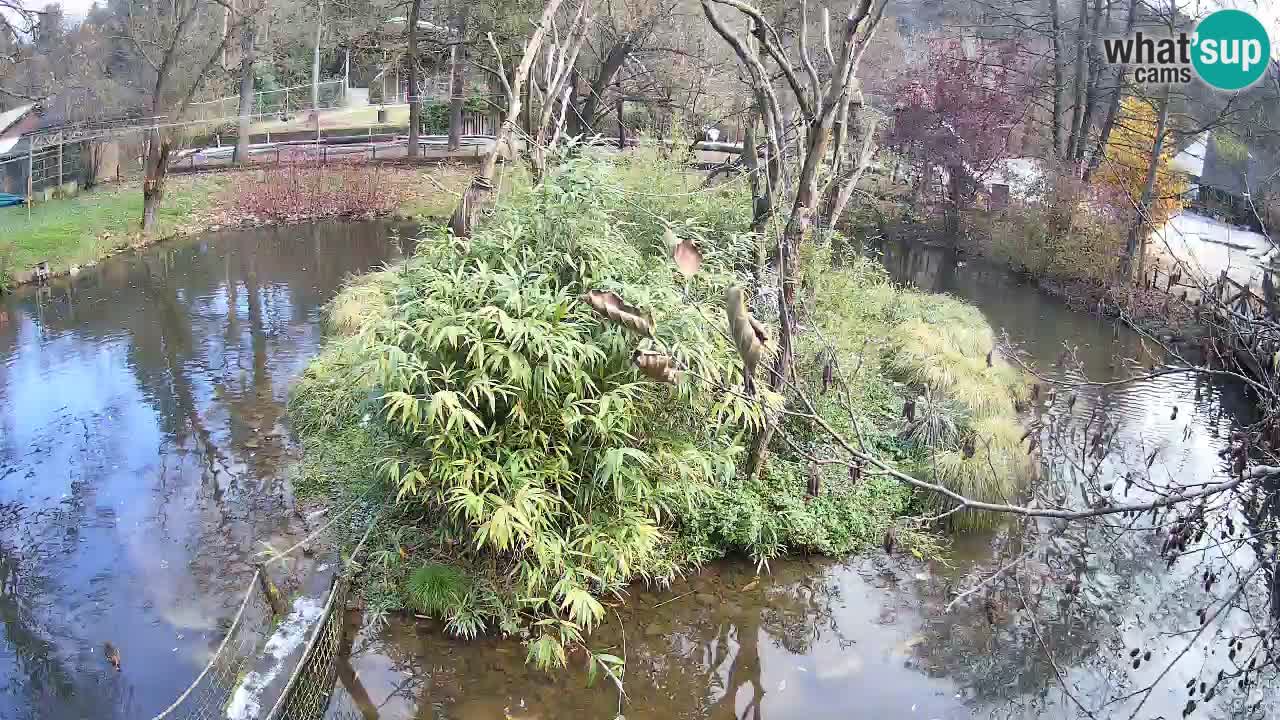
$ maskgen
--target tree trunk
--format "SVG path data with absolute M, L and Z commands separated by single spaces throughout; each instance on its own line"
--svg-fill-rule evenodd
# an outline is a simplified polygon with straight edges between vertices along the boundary
M 321 40 L 323 24 L 323 11 L 324 7 L 323 0 L 318 4 L 313 51 L 312 74 L 312 86 L 311 90 L 312 112 L 318 117 L 320 102 L 320 93 L 319 89 L 320 81 L 321 47 Z
M 1093 123 L 1094 109 L 1098 102 L 1099 84 L 1102 71 L 1101 58 L 1096 46 L 1100 39 L 1100 30 L 1103 13 L 1102 0 L 1094 0 L 1093 16 L 1088 41 L 1089 65 L 1089 78 L 1084 103 L 1084 109 L 1074 155 L 1074 160 L 1078 168 L 1083 164 L 1088 143 L 1090 129 Z
M 860 91 L 855 95 L 851 95 L 848 102 L 842 104 L 840 125 L 834 150 L 833 173 L 823 193 L 821 223 L 827 230 L 834 230 L 843 214 L 845 208 L 862 176 L 870 164 L 874 149 L 875 122 L 871 119 L 868 126 L 863 125 L 863 100 Z M 850 148 L 856 148 L 851 156 Z
M 749 177 L 752 201 L 751 231 L 755 235 L 756 255 L 751 270 L 751 291 L 753 295 L 758 292 L 759 286 L 764 273 L 767 255 L 763 240 L 763 229 L 762 210 L 767 211 L 769 200 L 766 180 L 760 176 L 755 131 L 756 114 L 753 110 L 749 115 L 744 128 L 742 164 Z
M 1150 211 L 1164 143 L 1170 103 L 1170 86 L 1166 85 L 1159 100 L 1156 131 L 1146 176 L 1134 223 L 1132 224 L 1127 240 L 1123 268 L 1130 277 L 1135 272 L 1141 273 L 1143 267 L 1147 234 L 1150 228 Z
M 1059 15 L 1059 0 L 1050 0 L 1050 16 L 1052 33 L 1053 93 L 1052 124 L 1052 157 L 1061 157 L 1063 137 L 1064 111 L 1063 94 L 1065 82 L 1064 77 L 1062 38 Z
M 952 165 L 947 168 L 948 178 L 948 186 L 945 216 L 945 231 L 952 242 L 958 242 L 960 233 L 960 214 L 964 204 L 967 179 L 964 168 L 958 165 Z
M 407 25 L 407 45 L 409 97 L 409 114 L 408 143 L 406 153 L 407 157 L 412 158 L 418 157 L 420 153 L 420 141 L 421 103 L 418 74 L 418 34 L 417 30 L 422 0 L 412 0 Z
M 781 237 L 778 250 L 778 282 L 779 338 L 777 356 L 771 369 L 770 386 L 773 391 L 782 393 L 791 374 L 794 363 L 794 342 L 797 298 L 800 276 L 797 252 L 813 224 L 818 207 L 818 172 L 826 157 L 833 121 L 829 113 L 817 126 L 809 128 L 804 149 L 804 161 L 797 180 L 797 190 L 790 217 Z M 747 473 L 751 475 L 761 472 L 766 462 L 770 444 L 778 423 L 778 418 L 770 418 L 754 440 Z
M 919 175 L 916 177 L 911 196 L 911 205 L 915 210 L 920 210 L 926 202 L 926 194 L 930 183 L 932 166 L 927 160 L 923 158 L 922 152 L 920 155 L 920 168 Z
M 147 152 L 144 164 L 143 209 L 142 230 L 144 234 L 154 229 L 157 210 L 163 201 L 170 149 L 170 144 L 161 130 L 156 129 L 148 131 Z
M 448 148 L 452 151 L 458 150 L 461 143 L 465 94 L 465 74 L 466 52 L 465 42 L 467 19 L 467 6 L 460 1 L 456 6 L 454 24 L 455 33 L 454 44 L 451 49 L 450 114 L 448 137 Z
M 625 149 L 625 130 L 623 118 L 624 104 L 624 100 L 620 84 L 615 82 L 615 90 L 617 94 L 616 107 L 616 116 L 618 140 L 618 148 L 620 152 Z
M 236 165 L 243 166 L 249 163 L 250 130 L 254 100 L 254 65 L 256 58 L 256 16 L 250 16 L 245 22 L 242 32 L 240 46 L 241 56 L 238 120 L 238 131 L 233 161 Z
M 604 94 L 612 83 L 614 78 L 632 52 L 629 36 L 624 41 L 613 46 L 598 69 L 597 73 L 592 82 L 585 100 L 580 112 L 581 120 L 585 127 L 585 131 L 594 132 L 595 128 L 596 117 L 599 113 Z
M 1115 80 L 1106 115 L 1100 130 L 1098 139 L 1082 177 L 1084 181 L 1088 183 L 1104 157 L 1110 136 L 1118 116 L 1121 103 L 1124 83 L 1125 71 L 1123 65 L 1117 65 L 1114 74 Z M 1125 36 L 1131 35 L 1136 24 L 1137 0 L 1130 0 L 1126 25 Z
M 569 80 L 569 91 L 568 95 L 569 111 L 566 115 L 566 132 L 571 137 L 581 136 L 585 130 L 585 123 L 581 120 L 578 90 L 581 82 L 579 70 L 575 66 L 570 73 Z
M 1078 144 L 1084 142 L 1081 138 L 1082 124 L 1085 112 L 1085 97 L 1089 74 L 1086 62 L 1087 34 L 1088 0 L 1080 0 L 1076 39 L 1076 53 L 1075 58 L 1073 104 L 1069 136 L 1064 158 L 1069 161 L 1076 157 Z

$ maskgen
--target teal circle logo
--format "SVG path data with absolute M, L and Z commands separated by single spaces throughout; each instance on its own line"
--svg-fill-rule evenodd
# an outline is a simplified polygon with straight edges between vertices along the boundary
M 1271 55 L 1270 42 L 1266 29 L 1258 19 L 1243 10 L 1225 9 L 1214 12 L 1205 18 L 1196 26 L 1192 64 L 1202 80 L 1214 88 L 1232 91 L 1246 88 L 1258 80 L 1264 73 Z

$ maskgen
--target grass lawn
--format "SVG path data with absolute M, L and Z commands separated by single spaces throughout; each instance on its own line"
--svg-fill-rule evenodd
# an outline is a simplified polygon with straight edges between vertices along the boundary
M 230 226 L 240 221 L 235 208 L 235 191 L 253 192 L 256 185 L 236 171 L 174 175 L 168 179 L 165 197 L 158 212 L 157 225 L 147 238 L 141 236 L 142 196 L 140 182 L 104 185 L 75 197 L 35 204 L 28 220 L 26 207 L 0 208 L 0 279 L 31 271 L 38 262 L 47 261 L 52 272 L 59 275 L 73 265 L 87 265 L 129 246 L 139 246 L 174 236 L 198 233 L 213 225 Z M 385 174 L 385 191 L 397 195 L 395 215 L 427 223 L 448 219 L 475 171 L 473 167 L 444 163 L 416 168 L 391 166 L 378 171 Z M 507 192 L 517 171 L 504 173 L 503 190 Z
M 53 272 L 59 272 L 74 264 L 87 264 L 140 239 L 139 227 L 142 214 L 142 196 L 140 183 L 131 182 L 118 185 L 104 185 L 74 197 L 33 205 L 29 219 L 26 207 L 0 208 L 0 242 L 13 245 L 10 263 L 11 272 L 27 271 L 41 261 L 48 261 Z M 170 177 L 152 238 L 163 238 L 177 233 L 208 207 L 212 198 L 227 185 L 228 177 L 210 174 Z
M 364 107 L 321 112 L 320 123 L 322 129 L 346 129 L 385 125 L 400 127 L 408 127 L 409 105 L 387 105 L 388 118 L 384 124 L 377 123 L 378 105 Z M 311 120 L 309 111 L 301 111 L 289 120 L 283 122 L 277 119 L 273 119 L 256 122 L 251 127 L 251 133 L 300 131 L 314 129 L 314 121 Z

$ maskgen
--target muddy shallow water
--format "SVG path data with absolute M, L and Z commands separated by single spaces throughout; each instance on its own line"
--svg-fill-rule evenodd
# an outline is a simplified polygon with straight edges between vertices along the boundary
M 1204 565 L 1166 566 L 1156 553 L 1164 536 L 1153 530 L 1127 531 L 1110 522 L 1086 532 L 1044 522 L 1031 573 L 987 598 L 946 609 L 950 599 L 1007 560 L 999 534 L 958 537 L 945 563 L 925 563 L 877 552 L 842 560 L 778 559 L 761 578 L 746 560 L 725 560 L 666 589 L 635 588 L 591 639 L 592 646 L 627 658 L 624 701 L 607 677 L 588 687 L 579 656 L 573 669 L 550 677 L 526 665 L 519 642 L 489 638 L 469 643 L 448 639 L 434 621 L 395 620 L 386 628 L 367 627 L 359 613 L 349 613 L 350 660 L 340 668 L 339 690 L 330 717 L 390 720 L 414 718 L 701 718 L 730 719 L 1077 717 L 1082 704 L 1100 717 L 1128 717 L 1144 696 L 1128 697 L 1169 671 L 1139 711 L 1138 718 L 1180 718 L 1188 702 L 1187 682 L 1232 669 L 1223 641 L 1249 627 L 1247 614 L 1228 610 L 1192 651 L 1182 655 L 1197 609 L 1212 603 L 1199 582 Z M 1081 390 L 1070 414 L 1048 421 L 1069 425 L 1104 416 L 1115 431 L 1116 451 L 1106 458 L 1104 475 L 1111 479 L 1149 464 L 1151 480 L 1164 484 L 1193 484 L 1225 471 L 1219 452 L 1238 423 L 1251 421 L 1251 409 L 1240 387 L 1170 374 L 1144 383 Z M 951 292 L 977 305 L 997 330 L 1005 330 L 1039 367 L 1053 370 L 1067 342 L 1091 379 L 1112 379 L 1164 360 L 1152 345 L 1105 320 L 1079 314 L 987 265 L 961 263 L 948 251 L 891 244 L 883 249 L 883 262 L 895 278 L 931 291 Z M 1264 717 L 1280 690 L 1269 684 L 1227 700 L 1204 701 L 1197 716 Z M 1254 559 L 1250 547 L 1215 554 L 1211 564 L 1225 578 Z M 1046 480 L 1069 485 L 1072 470 L 1052 457 L 1045 465 Z M 1072 577 L 1082 590 L 1072 597 L 1060 586 Z
M 261 541 L 279 542 L 300 532 L 287 481 L 291 447 L 282 420 L 289 385 L 319 348 L 321 310 L 348 274 L 362 272 L 402 253 L 385 223 L 315 225 L 213 234 L 115 258 L 44 289 L 28 288 L 0 300 L 0 621 L 0 719 L 150 718 L 183 690 L 207 660 L 253 571 L 249 564 Z M 123 670 L 114 672 L 102 656 L 105 641 L 119 647 Z

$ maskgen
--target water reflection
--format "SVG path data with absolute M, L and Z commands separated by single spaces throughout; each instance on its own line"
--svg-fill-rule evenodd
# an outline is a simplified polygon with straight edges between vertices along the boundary
M 922 565 L 878 554 L 837 563 L 798 559 L 773 563 L 773 573 L 755 584 L 751 565 L 727 560 L 663 593 L 638 588 L 591 642 L 618 655 L 626 643 L 628 700 L 620 710 L 629 718 L 756 718 L 767 720 L 842 718 L 1078 717 L 1083 705 L 1099 717 L 1127 717 L 1144 698 L 1138 692 L 1173 665 L 1138 717 L 1181 717 L 1187 702 L 1186 683 L 1231 673 L 1224 640 L 1249 631 L 1248 613 L 1230 609 L 1186 655 L 1179 655 L 1199 625 L 1196 612 L 1213 600 L 1203 587 L 1204 562 L 1177 563 L 1171 571 L 1159 552 L 1171 515 L 1117 518 L 1081 530 L 1050 522 L 1037 524 L 1028 535 L 967 536 L 957 541 L 950 565 Z M 587 689 L 581 671 L 548 676 L 526 666 L 518 642 L 490 639 L 467 643 L 448 641 L 432 623 L 401 621 L 382 632 L 350 618 L 356 634 L 344 687 L 360 689 L 339 694 L 333 718 L 611 717 L 619 711 L 617 692 L 606 682 Z M 1254 421 L 1252 406 L 1238 385 L 1191 375 L 1168 375 L 1140 384 L 1082 388 L 1070 411 L 1047 421 L 1078 441 L 1102 428 L 1113 451 L 1100 460 L 1079 462 L 1060 453 L 1047 454 L 1046 483 L 1074 493 L 1079 480 L 1104 478 L 1118 498 L 1144 491 L 1121 482 L 1129 471 L 1158 486 L 1185 486 L 1225 475 L 1231 434 Z M 950 251 L 890 244 L 882 249 L 885 266 L 896 279 L 933 291 L 953 293 L 977 305 L 996 329 L 1005 331 L 1039 368 L 1106 380 L 1165 362 L 1158 348 L 1111 322 L 1073 311 L 996 268 L 959 261 Z M 1273 674 L 1267 684 L 1246 694 L 1205 703 L 1212 717 L 1261 717 L 1272 711 L 1257 696 L 1280 698 Z M 947 612 L 954 594 L 1026 551 L 1025 571 Z M 1227 581 L 1275 548 L 1263 543 L 1218 551 L 1210 563 Z M 1243 526 L 1266 515 L 1230 502 L 1203 508 L 1215 518 L 1236 517 Z M 1243 596 L 1254 602 L 1271 603 L 1260 577 Z
M 866 717 L 968 717 L 956 685 L 919 669 L 913 651 L 923 641 L 912 629 L 921 619 L 916 601 L 886 591 L 899 583 L 915 585 L 918 581 L 872 559 L 844 563 L 795 561 L 757 581 L 748 563 L 722 563 L 663 592 L 639 590 L 593 638 L 593 645 L 623 652 L 622 626 L 626 628 L 627 701 L 622 709 L 628 718 L 848 718 L 851 711 Z M 619 712 L 617 691 L 607 679 L 588 689 L 580 672 L 546 675 L 526 665 L 523 652 L 516 642 L 490 639 L 464 645 L 450 642 L 429 624 L 397 624 L 384 633 L 361 629 L 350 662 L 369 700 L 360 704 L 341 692 L 336 716 L 389 718 L 612 717 Z
M 349 273 L 365 271 L 400 253 L 386 224 L 372 223 L 221 233 L 117 258 L 45 289 L 28 288 L 0 302 L 0 616 L 6 631 L 0 646 L 0 718 L 150 718 L 184 689 L 219 640 L 218 622 L 231 614 L 252 571 L 247 565 L 258 541 L 296 534 L 286 474 L 291 449 L 282 419 L 289 381 L 301 371 L 320 343 L 319 310 Z M 105 640 L 120 647 L 124 670 L 116 674 L 101 655 Z

